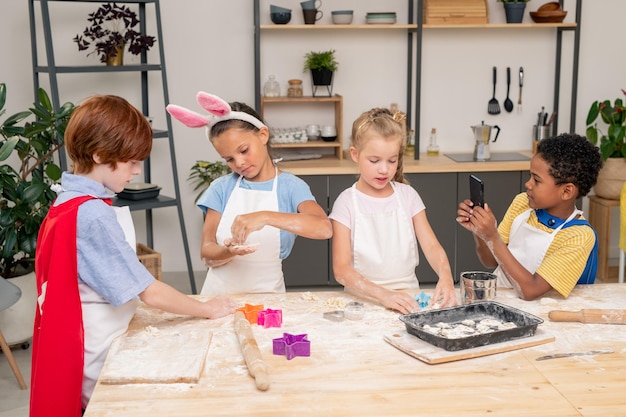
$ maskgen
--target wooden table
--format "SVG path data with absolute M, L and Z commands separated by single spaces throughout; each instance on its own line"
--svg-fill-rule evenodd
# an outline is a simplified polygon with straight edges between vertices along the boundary
M 539 316 L 545 320 L 539 329 L 555 334 L 555 342 L 514 351 L 449 363 L 429 365 L 402 352 L 384 341 L 383 334 L 406 331 L 397 314 L 366 301 L 366 315 L 361 321 L 332 322 L 323 318 L 323 313 L 354 298 L 345 292 L 312 292 L 237 296 L 238 301 L 284 311 L 282 328 L 252 327 L 270 374 L 271 386 L 267 392 L 258 391 L 246 368 L 233 328 L 233 316 L 213 321 L 195 321 L 200 326 L 209 326 L 213 333 L 204 368 L 198 383 L 104 385 L 99 381 L 85 416 L 145 417 L 176 416 L 484 416 L 623 416 L 626 412 L 626 326 L 550 322 L 546 314 L 553 309 L 626 308 L 626 284 L 599 284 L 577 287 L 567 300 L 552 292 L 539 300 L 528 302 L 520 300 L 509 290 L 498 290 L 498 301 Z M 306 334 L 311 342 L 311 357 L 288 358 L 272 354 L 272 339 L 282 337 L 283 333 Z M 154 326 L 168 320 L 181 320 L 143 307 L 138 312 L 130 328 Z M 536 361 L 536 357 L 550 353 L 583 351 L 613 348 L 616 353 Z M 159 361 L 169 361 L 167 356 L 146 364 L 145 368 L 159 366 Z M 107 363 L 116 355 L 112 348 Z

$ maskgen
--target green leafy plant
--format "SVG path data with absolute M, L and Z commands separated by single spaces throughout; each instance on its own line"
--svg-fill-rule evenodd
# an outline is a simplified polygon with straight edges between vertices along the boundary
M 316 52 L 312 51 L 305 54 L 305 60 L 303 72 L 305 72 L 308 70 L 323 70 L 336 71 L 338 67 L 338 63 L 335 57 L 335 50 L 327 50 L 329 51 Z
M 231 172 L 231 170 L 227 165 L 220 161 L 211 162 L 199 160 L 192 166 L 188 180 L 195 185 L 194 191 L 200 190 L 195 199 L 194 202 L 198 200 L 202 194 L 214 180 Z
M 84 29 L 82 35 L 76 35 L 72 40 L 77 43 L 79 51 L 87 50 L 92 46 L 94 50 L 87 54 L 97 53 L 100 57 L 100 61 L 104 63 L 111 57 L 115 57 L 128 43 L 130 53 L 137 55 L 144 51 L 148 51 L 155 44 L 155 37 L 141 34 L 134 28 L 140 23 L 136 13 L 128 7 L 114 3 L 102 4 L 95 12 L 89 14 L 88 21 L 92 24 Z
M 586 121 L 586 135 L 589 141 L 594 144 L 599 146 L 602 157 L 604 161 L 609 158 L 626 158 L 626 147 L 625 143 L 626 131 L 626 108 L 621 98 L 617 98 L 612 105 L 611 100 L 598 101 L 594 101 L 589 110 Z M 607 126 L 606 133 L 600 128 L 596 122 L 599 116 L 605 126 Z M 626 91 L 622 89 L 622 93 L 626 96 Z
M 61 179 L 61 170 L 52 157 L 63 145 L 64 132 L 74 107 L 71 103 L 64 104 L 58 111 L 54 110 L 48 95 L 42 88 L 38 90 L 38 99 L 28 111 L 21 111 L 5 119 L 0 125 L 0 161 L 7 161 L 0 165 L 0 275 L 6 278 L 28 272 L 34 268 L 36 242 L 40 226 L 56 196 L 50 186 Z M 0 86 L 0 116 L 5 114 L 6 86 L 3 82 Z M 34 120 L 26 121 L 30 116 L 34 116 Z

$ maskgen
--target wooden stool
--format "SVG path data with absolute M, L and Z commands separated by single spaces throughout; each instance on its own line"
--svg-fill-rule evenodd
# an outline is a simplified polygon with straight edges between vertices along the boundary
M 611 209 L 620 205 L 620 201 L 604 199 L 596 196 L 589 196 L 589 222 L 596 232 L 598 237 L 598 268 L 596 277 L 607 283 L 609 278 L 617 278 L 615 277 L 609 277 L 609 255 L 610 237 L 611 215 Z

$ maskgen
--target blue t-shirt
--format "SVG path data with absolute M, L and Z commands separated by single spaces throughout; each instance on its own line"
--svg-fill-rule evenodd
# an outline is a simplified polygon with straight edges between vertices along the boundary
M 114 209 L 103 201 L 98 199 L 87 201 L 79 206 L 77 218 L 77 258 L 79 279 L 110 303 L 117 307 L 133 299 L 154 282 L 154 278 L 146 268 L 140 262 L 134 250 L 125 239 L 124 231 L 118 222 Z M 62 176 L 62 184 L 63 191 L 54 202 L 56 206 L 78 196 L 90 195 L 100 198 L 111 198 L 102 184 L 89 178 L 64 172 Z
M 305 201 L 311 200 L 315 201 L 308 185 L 304 181 L 290 173 L 282 172 L 278 175 L 277 191 L 279 212 L 288 213 L 297 213 L 298 206 Z M 222 214 L 239 177 L 237 173 L 232 173 L 219 178 L 213 181 L 209 187 L 201 196 L 198 200 L 197 205 L 205 214 L 210 209 Z M 290 253 L 296 238 L 295 234 L 280 229 L 280 259 L 285 259 Z M 274 179 L 262 182 L 251 182 L 243 178 L 240 184 L 240 188 L 252 190 L 268 191 L 271 192 Z

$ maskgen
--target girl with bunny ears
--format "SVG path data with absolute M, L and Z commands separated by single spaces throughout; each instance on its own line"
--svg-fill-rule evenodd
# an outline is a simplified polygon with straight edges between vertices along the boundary
M 326 213 L 316 202 L 307 184 L 296 176 L 279 170 L 272 160 L 269 147 L 269 130 L 255 111 L 243 103 L 234 102 L 230 104 L 216 96 L 201 91 L 197 96 L 197 101 L 210 115 L 205 116 L 176 105 L 168 105 L 167 110 L 172 116 L 187 126 L 194 128 L 205 127 L 207 136 L 214 147 L 233 172 L 212 182 L 206 192 L 199 198 L 197 205 L 205 214 L 201 252 L 202 259 L 209 268 L 201 294 L 225 294 L 271 292 L 285 292 L 285 287 L 282 269 L 282 260 L 288 256 L 294 244 L 296 235 L 314 239 L 329 239 L 332 235 L 332 227 Z

